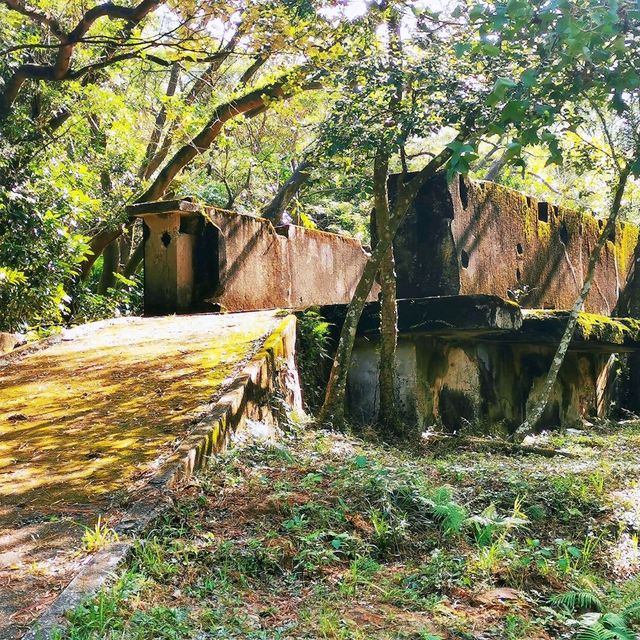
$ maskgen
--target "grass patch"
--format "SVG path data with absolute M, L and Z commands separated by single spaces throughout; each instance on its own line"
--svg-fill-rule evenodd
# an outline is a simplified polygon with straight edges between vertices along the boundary
M 640 583 L 633 495 L 640 475 L 639 426 L 610 427 L 607 431 L 550 437 L 556 445 L 570 448 L 578 458 L 546 458 L 467 451 L 402 450 L 360 440 L 354 436 L 314 431 L 290 435 L 279 446 L 251 443 L 225 453 L 177 493 L 175 507 L 136 547 L 129 567 L 112 586 L 71 613 L 63 638 L 192 638 L 469 639 L 632 638 L 639 618 Z

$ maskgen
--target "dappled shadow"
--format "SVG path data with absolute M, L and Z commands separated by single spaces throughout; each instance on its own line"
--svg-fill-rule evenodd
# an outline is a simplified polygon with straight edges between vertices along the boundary
M 0 369 L 0 640 L 20 638 L 34 619 L 72 579 L 88 556 L 81 551 L 85 526 L 93 527 L 99 518 L 111 528 L 117 524 L 130 501 L 138 499 L 148 478 L 188 435 L 204 405 L 220 395 L 255 350 L 279 323 L 273 312 L 125 319 L 99 329 L 87 330 L 74 338 L 29 355 Z
M 197 321 L 191 318 L 148 319 L 135 324 L 103 330 L 97 335 L 58 345 L 30 356 L 0 373 L 0 504 L 40 510 L 63 511 L 73 505 L 104 502 L 116 491 L 126 491 L 155 467 L 151 463 L 172 452 L 194 422 L 195 410 L 210 399 L 254 346 L 273 327 L 273 319 L 263 314 L 234 323 L 223 315 L 214 321 Z M 0 524 L 18 516 L 15 508 L 10 515 L 0 513 Z

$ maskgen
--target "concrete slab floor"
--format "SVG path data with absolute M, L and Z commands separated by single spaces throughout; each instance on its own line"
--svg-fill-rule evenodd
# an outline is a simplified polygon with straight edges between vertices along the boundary
M 0 369 L 0 640 L 17 638 L 70 581 L 89 556 L 81 541 L 87 527 L 94 527 L 99 518 L 108 527 L 116 526 L 120 514 L 189 432 L 204 404 L 218 396 L 281 320 L 274 311 L 252 313 L 151 318 L 127 318 L 74 329 L 58 343 L 28 355 Z

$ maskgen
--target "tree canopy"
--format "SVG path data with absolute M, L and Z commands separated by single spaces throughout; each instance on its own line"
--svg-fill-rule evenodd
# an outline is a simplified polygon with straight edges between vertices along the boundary
M 128 203 L 191 195 L 209 204 L 256 215 L 289 216 L 298 223 L 348 233 L 369 242 L 367 220 L 374 194 L 373 157 L 382 148 L 388 157 L 388 171 L 418 171 L 444 150 L 448 173 L 498 171 L 497 179 L 522 188 L 553 191 L 572 204 L 604 208 L 599 167 L 584 158 L 585 139 L 598 144 L 591 102 L 602 106 L 608 117 L 615 119 L 628 96 L 638 89 L 638 10 L 635 3 L 585 0 L 427 3 L 395 0 L 361 3 L 332 0 L 143 2 L 98 3 L 0 0 L 0 290 L 2 328 L 14 330 L 130 312 L 139 305 L 140 229 L 126 217 Z

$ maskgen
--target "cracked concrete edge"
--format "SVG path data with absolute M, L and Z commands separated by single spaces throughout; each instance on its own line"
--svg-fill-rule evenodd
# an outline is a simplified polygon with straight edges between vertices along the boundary
M 148 482 L 143 496 L 129 508 L 115 530 L 122 539 L 109 545 L 92 556 L 67 586 L 31 625 L 21 640 L 53 640 L 65 624 L 64 614 L 76 607 L 84 600 L 99 591 L 129 559 L 135 538 L 143 533 L 168 510 L 173 503 L 169 493 L 179 482 L 188 479 L 193 473 L 207 465 L 210 457 L 224 449 L 234 433 L 242 428 L 246 419 L 263 412 L 270 413 L 269 401 L 274 391 L 274 379 L 281 369 L 294 365 L 296 318 L 289 314 L 264 341 L 262 345 L 236 377 L 232 384 L 199 421 L 177 450 Z

